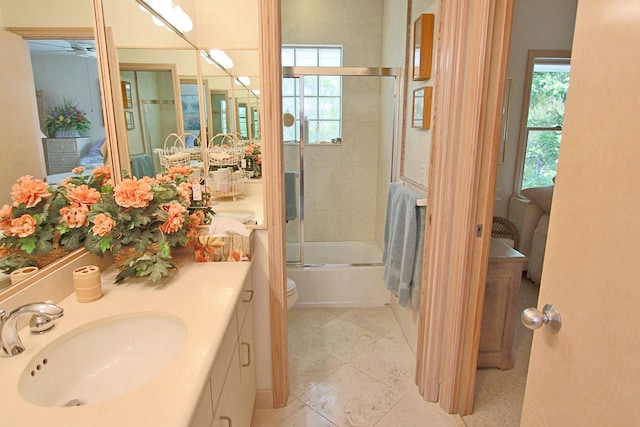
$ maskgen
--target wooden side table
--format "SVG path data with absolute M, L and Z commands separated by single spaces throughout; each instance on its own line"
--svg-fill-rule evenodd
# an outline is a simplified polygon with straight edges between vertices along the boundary
M 516 323 L 518 319 L 518 302 L 522 273 L 526 265 L 527 259 L 524 255 L 501 242 L 496 240 L 492 240 L 490 250 L 486 287 L 481 329 L 478 362 L 477 367 L 496 367 L 502 370 L 512 369 L 514 365 L 513 350 L 513 339 Z

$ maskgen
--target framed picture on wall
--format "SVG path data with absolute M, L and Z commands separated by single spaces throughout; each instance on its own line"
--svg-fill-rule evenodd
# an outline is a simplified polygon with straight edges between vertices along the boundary
M 121 81 L 121 88 L 122 92 L 123 104 L 124 108 L 132 108 L 133 106 L 132 96 L 131 83 L 126 81 Z
M 413 128 L 426 129 L 430 128 L 431 107 L 432 93 L 432 87 L 420 87 L 422 88 L 415 89 L 413 95 L 413 102 L 412 125 Z
M 431 78 L 431 73 L 433 57 L 433 42 L 435 18 L 434 14 L 421 14 L 414 23 L 413 58 L 413 80 L 426 80 Z
M 135 128 L 133 112 L 129 111 L 125 111 L 125 118 L 126 126 L 127 130 L 131 130 Z

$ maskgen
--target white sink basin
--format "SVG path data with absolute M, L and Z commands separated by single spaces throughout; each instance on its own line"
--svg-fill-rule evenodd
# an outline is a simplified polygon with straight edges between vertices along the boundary
M 24 399 L 38 406 L 77 406 L 98 402 L 124 394 L 150 381 L 172 363 L 181 351 L 187 336 L 186 327 L 181 321 L 167 315 L 143 313 L 125 317 L 121 316 L 107 318 L 84 325 L 57 339 L 40 351 L 27 365 L 18 382 L 18 391 Z

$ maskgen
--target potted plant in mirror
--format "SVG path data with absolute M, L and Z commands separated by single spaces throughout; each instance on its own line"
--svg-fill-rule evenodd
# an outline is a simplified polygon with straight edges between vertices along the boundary
M 175 166 L 166 173 L 158 175 L 154 178 L 149 177 L 135 178 L 127 177 L 114 187 L 102 193 L 99 201 L 93 204 L 88 215 L 90 224 L 84 246 L 90 251 L 97 254 L 108 252 L 112 254 L 121 271 L 116 278 L 117 283 L 128 277 L 147 277 L 155 283 L 176 267 L 172 261 L 172 250 L 186 245 L 199 226 L 206 220 L 205 210 L 190 211 L 192 192 L 187 176 L 194 170 L 184 166 Z
M 7 273 L 19 268 L 30 266 L 44 267 L 82 245 L 87 234 L 88 215 L 91 205 L 99 199 L 101 190 L 110 186 L 110 169 L 105 167 L 96 168 L 90 175 L 84 175 L 84 168 L 74 168 L 75 176 L 65 180 L 58 186 L 54 187 L 39 179 L 26 175 L 18 179 L 11 190 L 12 205 L 4 205 L 0 211 L 0 270 Z
M 45 126 L 50 137 L 63 138 L 79 137 L 81 133 L 88 131 L 90 127 L 90 122 L 85 113 L 78 109 L 76 105 L 69 99 L 63 98 L 62 102 L 51 109 L 45 117 Z

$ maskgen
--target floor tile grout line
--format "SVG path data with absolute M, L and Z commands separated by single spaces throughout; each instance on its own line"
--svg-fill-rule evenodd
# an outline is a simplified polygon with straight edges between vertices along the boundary
M 309 341 L 302 336 L 297 338 L 306 344 L 321 351 L 328 356 L 340 360 L 341 365 L 320 379 L 311 386 L 295 396 L 306 407 L 310 409 L 333 425 L 336 425 L 333 421 L 317 411 L 300 397 L 309 392 L 323 381 L 340 369 L 346 366 L 360 373 L 367 378 L 367 383 L 378 383 L 388 387 L 394 388 L 400 396 L 388 410 L 377 419 L 373 425 L 377 425 L 401 400 L 405 398 L 410 391 L 408 388 L 394 384 L 390 384 L 386 381 L 382 381 L 373 377 L 366 372 L 350 364 L 352 362 L 363 353 L 368 350 L 381 340 L 395 331 L 395 328 L 385 332 L 381 335 L 377 335 L 369 334 L 369 331 L 361 326 L 361 324 L 341 318 L 353 310 L 349 310 L 339 316 L 334 315 L 333 319 L 314 329 L 313 331 L 320 329 L 330 322 L 336 319 L 340 319 L 362 330 L 372 338 L 372 342 L 346 361 L 328 352 Z M 404 336 L 404 343 L 410 351 L 410 347 Z M 395 326 L 399 328 L 397 320 L 393 315 Z

